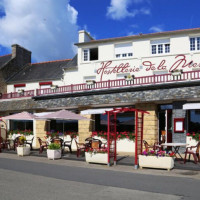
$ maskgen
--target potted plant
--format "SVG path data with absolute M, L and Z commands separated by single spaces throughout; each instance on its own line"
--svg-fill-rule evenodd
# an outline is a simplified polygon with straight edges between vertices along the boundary
M 54 90 L 58 88 L 58 85 L 51 85 L 51 89 Z
M 140 168 L 146 167 L 151 168 L 156 168 L 167 169 L 168 171 L 174 167 L 174 152 L 168 153 L 167 153 L 164 151 L 155 151 L 153 150 L 149 152 L 144 151 L 141 156 L 140 154 L 139 157 L 139 164 Z
M 61 157 L 61 149 L 60 144 L 55 143 L 51 143 L 48 147 L 47 151 L 47 155 L 48 159 L 52 159 L 53 160 L 62 158 Z
M 134 75 L 126 75 L 128 76 L 124 76 L 124 77 L 126 81 L 130 81 L 134 80 Z
M 17 92 L 19 93 L 17 94 L 23 95 L 24 94 L 24 90 L 23 89 L 19 89 Z
M 86 80 L 86 84 L 89 85 L 93 85 L 97 82 L 94 80 Z
M 177 70 L 172 70 L 171 73 L 172 76 L 180 76 L 182 74 L 183 70 L 181 69 L 175 69 Z
M 23 156 L 30 155 L 30 147 L 25 145 L 26 137 L 24 136 L 20 136 L 18 140 L 19 146 L 18 144 L 17 151 L 18 156 Z
M 95 148 L 89 148 L 85 150 L 85 158 L 87 163 L 94 163 L 105 164 L 109 164 L 108 161 L 108 152 L 107 148 L 93 149 Z M 111 163 L 113 163 L 113 157 L 111 160 Z

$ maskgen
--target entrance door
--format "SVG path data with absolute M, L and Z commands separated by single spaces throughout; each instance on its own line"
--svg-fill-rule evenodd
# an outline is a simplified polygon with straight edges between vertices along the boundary
M 171 143 L 172 141 L 172 110 L 166 110 L 166 139 L 167 143 Z
M 171 143 L 172 141 L 172 110 L 160 110 L 159 115 L 159 142 L 166 143 L 164 142 Z

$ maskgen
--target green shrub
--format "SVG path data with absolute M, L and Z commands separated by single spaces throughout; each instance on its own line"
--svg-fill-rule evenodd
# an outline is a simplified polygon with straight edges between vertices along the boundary
M 55 150 L 60 149 L 60 147 L 61 149 L 60 144 L 55 143 L 51 143 L 48 147 L 48 149 Z

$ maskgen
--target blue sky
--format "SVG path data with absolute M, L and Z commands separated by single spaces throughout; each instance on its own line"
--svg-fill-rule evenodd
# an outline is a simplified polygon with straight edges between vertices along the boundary
M 78 30 L 86 29 L 94 38 L 99 39 L 123 36 L 132 35 L 140 33 L 147 33 L 174 30 L 193 28 L 200 27 L 200 14 L 199 10 L 200 4 L 199 0 L 56 0 L 8 0 L 0 0 L 0 55 L 4 55 L 11 52 L 10 46 L 14 43 L 17 43 L 32 51 L 33 61 L 45 61 L 59 59 L 72 58 L 77 49 L 73 47 L 73 43 L 77 42 L 78 36 Z

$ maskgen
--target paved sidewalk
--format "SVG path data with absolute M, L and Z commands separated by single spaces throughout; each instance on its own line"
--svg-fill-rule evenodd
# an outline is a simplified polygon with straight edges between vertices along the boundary
M 33 156 L 20 157 L 15 154 L 7 153 L 0 153 L 0 159 L 2 163 L 4 159 L 10 159 L 27 161 L 55 165 L 66 166 L 83 168 L 94 169 L 106 170 L 124 172 L 130 172 L 136 174 L 140 174 L 153 175 L 160 176 L 185 177 L 195 179 L 200 179 L 200 171 L 189 170 L 179 169 L 174 169 L 170 171 L 157 169 L 140 169 L 136 170 L 135 171 L 134 166 L 124 165 L 120 165 L 108 167 L 107 165 L 89 164 L 85 162 L 76 160 L 65 159 L 53 160 L 48 160 L 47 157 Z

